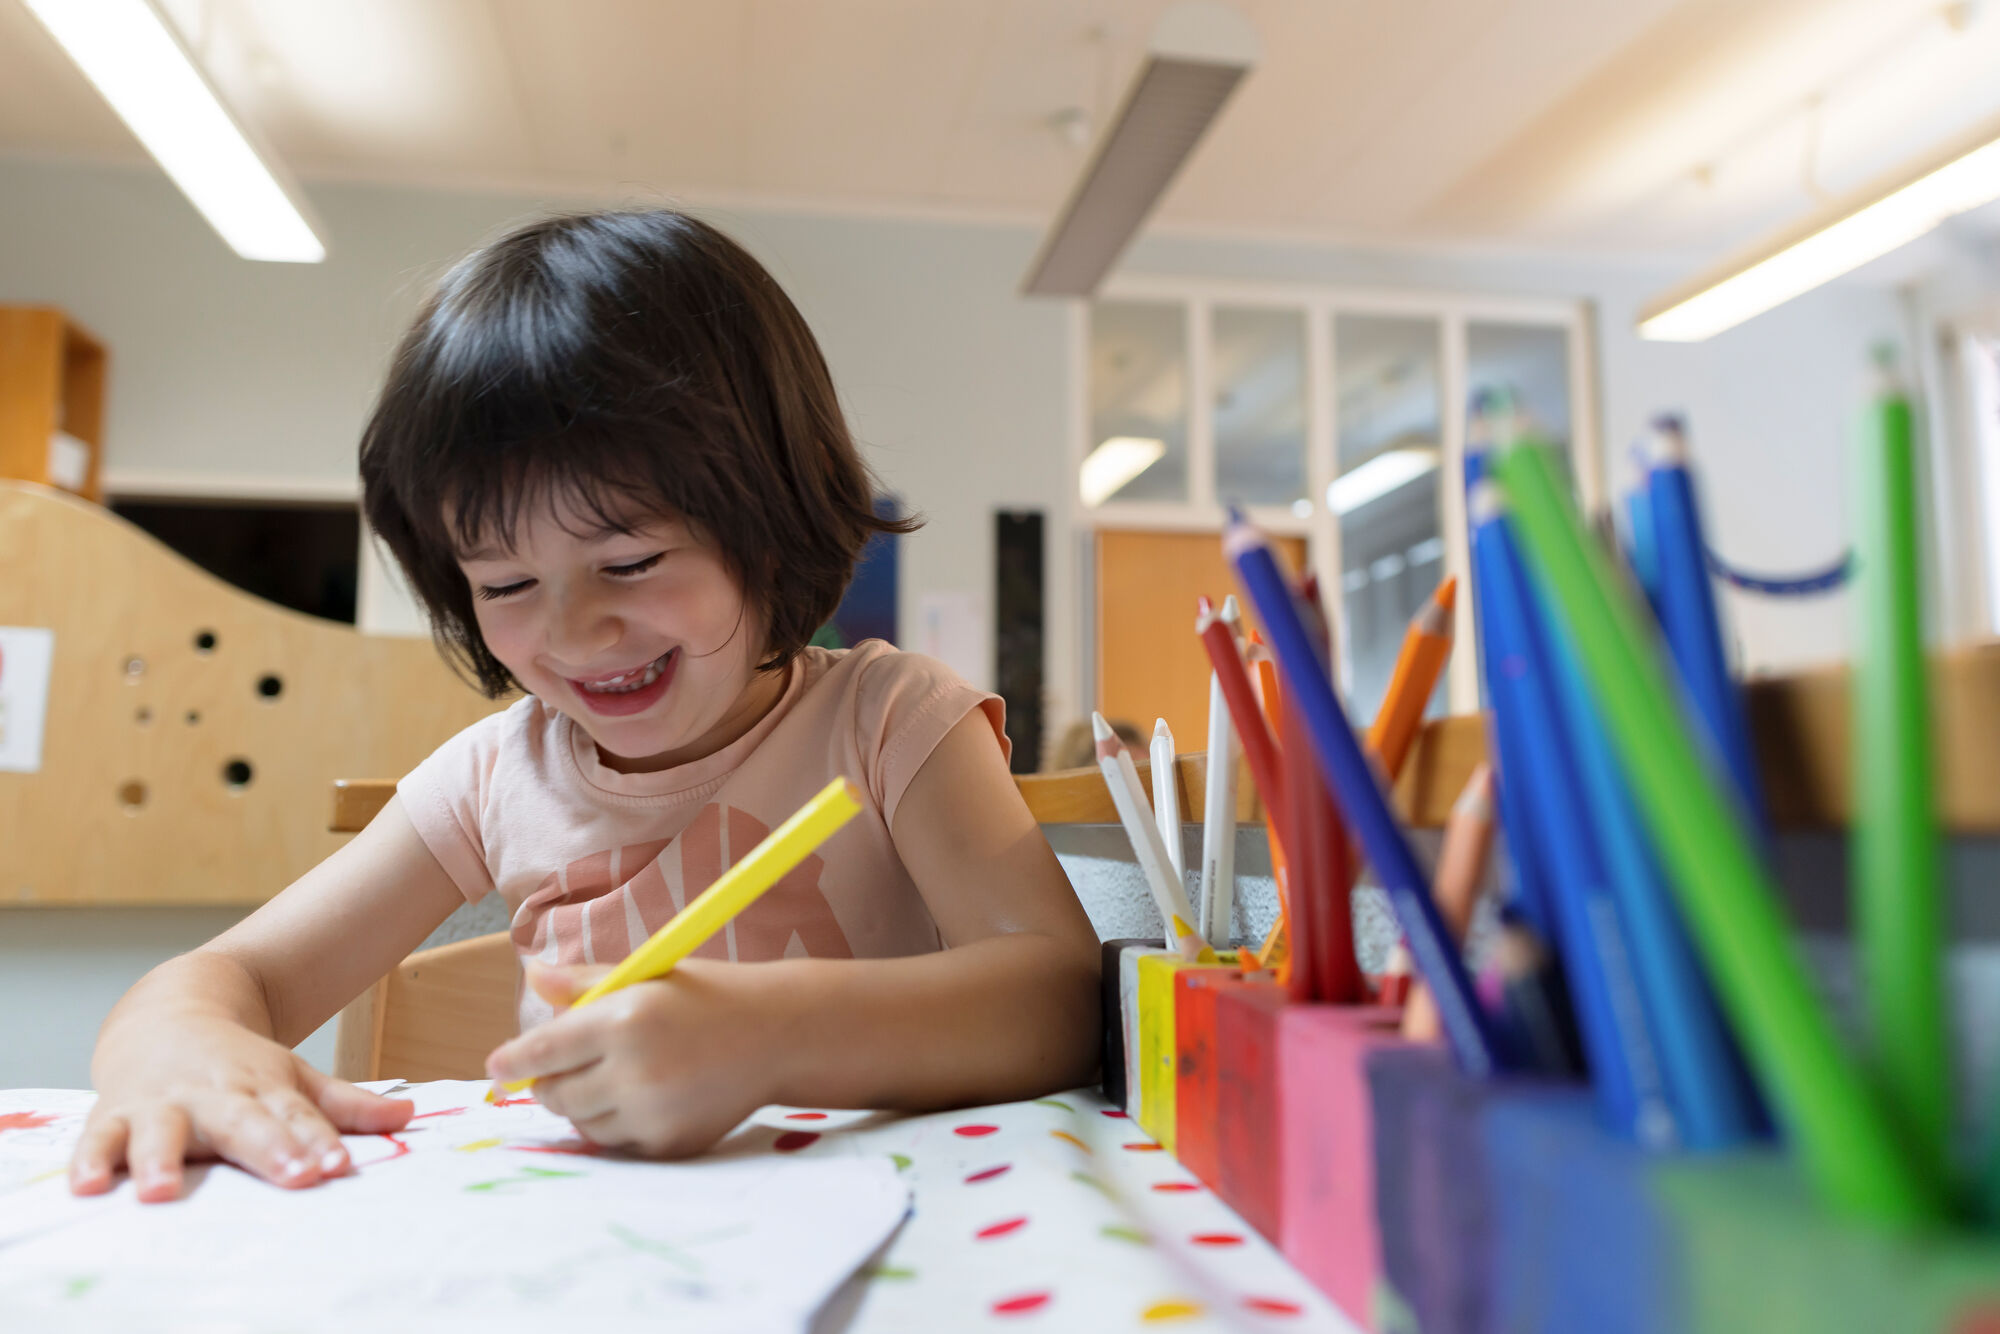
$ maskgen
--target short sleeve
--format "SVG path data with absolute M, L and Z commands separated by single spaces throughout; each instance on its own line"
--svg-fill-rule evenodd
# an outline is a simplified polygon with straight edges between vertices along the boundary
M 502 735 L 512 710 L 505 710 L 477 721 L 444 743 L 397 784 L 397 794 L 416 831 L 468 902 L 477 902 L 495 888 L 487 863 L 481 829 L 481 815 L 501 746 Z
M 994 733 L 1003 761 L 1011 755 L 1011 745 L 1006 735 L 1004 703 L 998 696 L 973 688 L 941 661 L 916 653 L 888 649 L 865 663 L 855 686 L 857 737 L 870 794 L 885 824 L 891 824 L 903 793 L 943 737 L 975 708 L 983 711 Z

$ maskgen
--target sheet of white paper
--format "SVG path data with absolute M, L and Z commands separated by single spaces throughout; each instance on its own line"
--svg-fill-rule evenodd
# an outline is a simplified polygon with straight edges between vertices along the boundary
M 0 771 L 34 773 L 40 770 L 53 648 L 53 631 L 45 628 L 0 626 Z
M 489 1107 L 483 1081 L 414 1085 L 418 1116 L 397 1135 L 347 1137 L 357 1173 L 300 1192 L 273 1188 L 230 1166 L 193 1167 L 181 1202 L 140 1206 L 126 1181 L 104 1198 L 76 1200 L 59 1177 L 9 1191 L 0 1218 L 0 1311 L 40 1318 L 34 1328 L 246 1329 L 311 1332 L 377 1327 L 494 1331 L 590 1330 L 803 1331 L 827 1296 L 888 1238 L 907 1212 L 909 1193 L 887 1158 L 796 1158 L 775 1150 L 771 1134 L 739 1133 L 712 1156 L 684 1165 L 641 1162 L 592 1151 L 566 1121 L 524 1098 Z M 63 1107 L 64 1126 L 37 1127 L 74 1140 L 74 1108 Z
M 993 672 L 991 638 L 982 597 L 968 591 L 928 592 L 919 596 L 915 650 L 944 662 L 970 684 L 985 689 Z

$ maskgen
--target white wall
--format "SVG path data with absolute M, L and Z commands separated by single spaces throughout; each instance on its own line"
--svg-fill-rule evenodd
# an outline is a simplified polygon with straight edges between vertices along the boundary
M 310 191 L 331 236 L 331 259 L 319 267 L 262 266 L 235 259 L 164 180 L 147 171 L 0 162 L 0 301 L 56 303 L 102 337 L 112 350 L 106 460 L 114 474 L 174 487 L 262 483 L 320 491 L 352 488 L 356 440 L 391 347 L 429 280 L 450 260 L 542 201 L 323 184 Z M 1062 530 L 1070 384 L 1064 306 L 1013 295 L 1039 238 L 1031 228 L 704 210 L 770 264 L 819 335 L 857 432 L 886 483 L 931 520 L 904 548 L 904 621 L 925 592 L 991 593 L 991 510 L 1035 506 L 1049 514 L 1050 719 L 1058 726 L 1082 706 L 1064 695 L 1076 679 L 1075 543 Z M 1682 275 L 1682 267 L 1568 263 L 1500 256 L 1446 256 L 1164 237 L 1141 243 L 1126 266 L 1140 272 L 1590 297 L 1599 312 L 1604 436 L 1618 483 L 1624 444 L 1656 407 L 1689 412 L 1718 544 L 1736 562 L 1779 569 L 1816 563 L 1842 547 L 1840 448 L 1868 343 L 1901 332 L 1894 294 L 1868 285 L 1831 288 L 1704 346 L 1642 345 L 1628 333 L 1637 304 Z M 37 1017 L 0 1035 L 0 1084 L 82 1084 L 95 1028 L 117 993 L 150 964 L 206 938 L 231 918 L 217 912 L 0 910 L 0 1013 Z M 1752 663 L 1777 666 L 1838 655 L 1845 644 L 1838 605 L 1737 609 Z

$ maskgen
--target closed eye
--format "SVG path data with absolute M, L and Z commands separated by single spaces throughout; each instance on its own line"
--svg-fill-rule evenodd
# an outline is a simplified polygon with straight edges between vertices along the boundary
M 620 578 L 630 578 L 644 573 L 656 566 L 663 558 L 666 553 L 660 552 L 628 564 L 605 567 L 605 573 Z
M 533 585 L 534 580 L 529 579 L 502 586 L 480 586 L 477 590 L 477 597 L 482 600 L 504 599 L 524 591 Z

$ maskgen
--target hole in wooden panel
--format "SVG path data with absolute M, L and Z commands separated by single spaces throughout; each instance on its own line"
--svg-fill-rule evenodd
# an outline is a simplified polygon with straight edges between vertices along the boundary
M 236 758 L 225 763 L 222 771 L 225 784 L 232 792 L 241 792 L 252 782 L 254 775 L 253 767 L 246 759 Z
M 149 725 L 153 718 L 152 709 L 145 707 L 140 707 L 135 714 L 135 721 L 142 726 Z
M 146 670 L 146 663 L 144 659 L 136 655 L 126 657 L 121 667 L 128 684 L 136 683 L 144 674 Z
M 265 700 L 275 700 L 283 693 L 284 685 L 282 678 L 275 674 L 266 674 L 259 679 L 256 686 L 257 694 Z
M 148 797 L 148 790 L 145 782 L 132 778 L 120 785 L 117 791 L 118 802 L 128 815 L 136 815 L 145 804 Z
M 186 723 L 191 726 L 199 724 L 201 720 L 200 712 L 195 710 L 191 710 L 186 713 L 185 718 Z
M 214 651 L 219 641 L 214 631 L 205 629 L 197 632 L 193 640 L 193 646 L 198 653 L 206 654 Z

